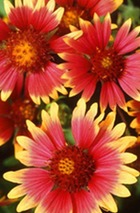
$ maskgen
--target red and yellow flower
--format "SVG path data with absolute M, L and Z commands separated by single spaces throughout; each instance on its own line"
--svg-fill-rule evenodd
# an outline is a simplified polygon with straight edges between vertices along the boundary
M 96 103 L 92 104 L 89 110 L 86 113 L 86 106 L 85 101 L 81 99 L 74 110 L 72 115 L 71 128 L 74 140 L 74 144 L 70 143 L 70 141 L 66 141 L 60 121 L 58 117 L 58 105 L 55 103 L 51 103 L 50 114 L 43 110 L 42 113 L 42 124 L 40 128 L 35 125 L 29 120 L 27 122 L 28 129 L 31 134 L 31 138 L 24 136 L 18 136 L 17 139 L 18 143 L 23 147 L 23 150 L 17 154 L 17 158 L 25 165 L 28 167 L 17 171 L 9 171 L 4 174 L 4 179 L 20 184 L 9 192 L 8 197 L 14 199 L 25 196 L 21 200 L 17 207 L 17 213 L 31 208 L 35 208 L 35 213 L 46 212 L 51 213 L 55 213 L 59 212 L 64 213 L 72 212 L 83 213 L 83 211 L 89 213 L 101 213 L 100 207 L 113 212 L 117 212 L 117 205 L 112 195 L 123 197 L 130 196 L 130 193 L 124 184 L 131 184 L 137 181 L 136 177 L 140 174 L 138 171 L 126 165 L 136 160 L 136 156 L 130 153 L 125 152 L 127 148 L 133 145 L 136 141 L 136 137 L 130 136 L 122 136 L 125 129 L 125 124 L 121 123 L 114 126 L 115 118 L 115 112 L 110 112 L 104 120 L 103 119 L 104 115 L 102 114 L 97 117 L 98 109 Z
M 61 78 L 63 71 L 57 68 L 55 63 L 54 56 L 57 53 L 52 49 L 51 44 L 55 43 L 54 37 L 56 28 L 59 24 L 63 14 L 64 9 L 60 7 L 56 10 L 54 10 L 55 6 L 55 1 L 51 0 L 46 3 L 45 4 L 45 0 L 40 1 L 28 0 L 23 1 L 19 0 L 15 0 L 15 7 L 11 4 L 9 0 L 4 0 L 5 9 L 9 20 L 8 25 L 0 18 L 0 81 L 1 99 L 4 101 L 8 99 L 16 86 L 19 90 L 19 91 L 23 90 L 28 92 L 33 101 L 37 104 L 40 104 L 40 98 L 46 103 L 50 102 L 49 101 L 49 97 L 56 99 L 58 98 L 58 92 L 65 94 L 67 93 L 66 89 L 63 86 L 63 81 Z
M 65 11 L 59 27 L 60 28 L 59 33 L 62 34 L 69 32 L 69 26 L 72 25 L 79 27 L 79 19 L 80 17 L 87 20 L 91 20 L 93 16 L 94 13 L 96 13 L 100 16 L 106 15 L 109 11 L 111 13 L 117 9 L 123 2 L 123 0 L 76 0 L 78 1 L 70 0 L 56 0 L 57 5 L 65 8 Z
M 140 134 L 140 103 L 139 101 L 131 100 L 127 102 L 128 112 L 129 115 L 135 117 L 132 121 L 130 125 L 130 127 L 134 128 L 138 134 L 139 136 Z
M 80 27 L 84 34 L 78 38 L 67 37 L 64 41 L 72 48 L 71 52 L 66 51 L 58 55 L 66 61 L 58 66 L 67 72 L 62 76 L 68 80 L 65 86 L 73 88 L 70 92 L 70 97 L 82 92 L 82 96 L 87 102 L 95 92 L 96 87 L 99 81 L 101 83 L 100 102 L 100 106 L 102 111 L 106 109 L 108 104 L 113 111 L 116 107 L 116 105 L 126 110 L 126 103 L 124 94 L 126 93 L 129 96 L 138 101 L 140 100 L 140 56 L 140 52 L 135 52 L 140 44 L 140 38 L 138 35 L 140 31 L 140 27 L 139 26 L 130 31 L 131 25 L 131 19 L 127 20 L 117 31 L 116 35 L 114 35 L 114 40 L 110 39 L 112 36 L 111 24 L 111 20 L 109 14 L 106 15 L 102 22 L 96 13 L 93 20 L 93 25 L 91 22 L 80 19 Z

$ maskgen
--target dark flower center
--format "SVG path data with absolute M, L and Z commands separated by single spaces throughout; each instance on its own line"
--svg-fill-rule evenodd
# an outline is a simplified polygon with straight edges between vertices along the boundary
M 21 99 L 19 99 L 14 102 L 13 102 L 11 107 L 12 107 L 10 114 L 11 117 L 15 124 L 15 126 L 20 127 L 26 127 L 26 122 L 24 122 L 28 119 L 32 121 L 36 121 L 35 120 L 37 116 L 38 110 L 37 104 L 36 106 L 34 103 L 27 99 L 23 100 Z
M 94 75 L 98 77 L 99 80 L 104 81 L 113 80 L 117 80 L 117 78 L 121 77 L 122 73 L 123 75 L 124 67 L 124 58 L 116 53 L 115 53 L 113 49 L 108 49 L 103 51 L 97 50 L 97 52 L 93 57 L 91 60 L 92 64 L 92 68 L 91 71 Z
M 75 146 L 68 146 L 61 150 L 56 152 L 54 156 L 51 160 L 50 167 L 50 172 L 52 179 L 54 182 L 56 187 L 58 187 L 62 189 L 71 193 L 84 189 L 87 190 L 88 188 L 88 183 L 91 178 L 92 177 L 95 170 L 95 166 L 94 161 L 92 157 L 88 152 L 88 151 L 81 148 L 79 148 Z
M 37 32 L 32 29 L 27 29 L 29 30 L 19 31 L 14 32 L 16 31 L 11 32 L 9 37 L 6 43 L 5 47 L 6 55 L 7 55 L 9 59 L 9 63 L 11 63 L 22 71 L 31 71 L 31 72 L 39 70 L 43 68 L 48 60 L 50 60 L 51 57 L 49 53 L 49 47 L 45 39 L 45 37 L 44 35 Z

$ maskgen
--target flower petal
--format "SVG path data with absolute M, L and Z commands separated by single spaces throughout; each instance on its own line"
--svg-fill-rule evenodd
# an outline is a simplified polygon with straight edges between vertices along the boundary
M 60 121 L 58 117 L 58 105 L 56 103 L 52 103 L 51 105 L 50 112 L 50 117 L 49 114 L 45 111 L 43 109 L 42 114 L 42 128 L 46 133 L 49 137 L 52 142 L 57 149 L 58 149 L 62 148 L 65 144 L 66 141 L 65 140 L 63 132 Z
M 70 193 L 66 192 L 68 191 L 63 191 L 59 189 L 58 189 L 51 191 L 48 195 L 48 197 L 47 195 L 38 206 L 35 211 L 35 213 L 46 212 L 56 213 L 60 212 L 63 213 L 70 212 L 71 208 L 72 210 L 72 205 L 71 200 Z
M 117 184 L 116 188 L 113 188 L 112 193 L 117 196 L 122 197 L 129 197 L 131 195 L 129 190 L 123 185 L 119 184 L 121 185 Z
M 110 211 L 114 213 L 116 213 L 118 210 L 116 203 L 113 198 L 111 194 L 109 194 L 105 196 L 101 199 L 103 200 L 98 201 L 100 206 L 104 208 L 105 210 Z
M 97 134 L 99 129 L 98 124 L 94 124 L 94 117 L 96 116 L 97 112 L 97 105 L 96 103 L 92 105 L 89 111 L 85 115 L 86 107 L 85 103 L 83 99 L 80 99 L 78 102 L 77 106 L 74 110 L 73 112 L 72 125 L 72 132 L 77 145 L 84 148 L 90 146 L 92 141 L 93 141 Z

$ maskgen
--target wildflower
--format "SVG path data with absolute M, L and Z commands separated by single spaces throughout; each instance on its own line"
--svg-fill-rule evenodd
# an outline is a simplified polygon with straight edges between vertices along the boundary
M 65 94 L 67 93 L 65 88 L 63 86 L 63 80 L 61 79 L 62 71 L 57 68 L 54 58 L 56 54 L 51 47 L 51 46 L 55 41 L 54 37 L 56 29 L 60 21 L 63 14 L 63 8 L 59 8 L 54 11 L 55 5 L 54 0 L 50 0 L 46 5 L 45 0 L 37 0 L 36 3 L 32 0 L 30 1 L 26 0 L 22 2 L 21 0 L 15 0 L 15 7 L 11 4 L 9 0 L 4 0 L 5 9 L 7 14 L 8 18 L 10 24 L 6 24 L 3 20 L 0 20 L 0 80 L 1 100 L 6 101 L 10 96 L 16 86 L 19 90 L 19 91 L 23 90 L 28 92 L 33 101 L 37 104 L 40 104 L 40 98 L 46 103 L 50 102 L 49 101 L 49 97 L 56 99 L 58 98 L 58 92 Z
M 128 110 L 128 114 L 131 116 L 135 117 L 131 123 L 130 126 L 131 127 L 135 129 L 137 130 L 135 131 L 139 134 L 137 135 L 140 135 L 140 102 L 133 100 L 129 100 L 127 103 Z
M 46 212 L 51 213 L 55 213 L 59 212 L 63 213 L 74 212 L 83 213 L 83 208 L 85 213 L 101 213 L 100 207 L 113 212 L 117 212 L 117 206 L 112 194 L 122 197 L 130 196 L 130 193 L 124 184 L 131 184 L 136 182 L 136 176 L 140 173 L 136 170 L 125 165 L 136 160 L 136 156 L 124 151 L 135 143 L 137 137 L 129 136 L 122 136 L 125 129 L 125 124 L 123 123 L 117 124 L 114 128 L 115 116 L 115 112 L 110 112 L 107 117 L 103 120 L 103 113 L 97 117 L 98 106 L 95 102 L 86 113 L 86 105 L 84 100 L 80 99 L 72 115 L 71 127 L 75 143 L 72 145 L 67 141 L 65 139 L 58 115 L 58 105 L 55 103 L 51 103 L 50 116 L 46 111 L 42 110 L 42 123 L 40 128 L 34 125 L 31 121 L 27 121 L 28 128 L 31 134 L 31 138 L 24 136 L 18 136 L 17 139 L 18 143 L 25 149 L 18 153 L 17 157 L 22 163 L 28 167 L 17 171 L 9 171 L 4 174 L 5 179 L 19 184 L 8 193 L 8 197 L 13 199 L 24 196 L 17 207 L 17 212 L 19 212 L 36 207 L 35 213 Z
M 123 0 L 100 0 L 99 1 L 95 0 L 79 0 L 75 1 L 71 0 L 56 0 L 56 3 L 60 6 L 64 7 L 65 9 L 59 28 L 60 28 L 59 33 L 65 34 L 65 33 L 69 32 L 69 26 L 72 25 L 79 27 L 79 19 L 80 17 L 87 20 L 91 20 L 95 12 L 100 16 L 107 14 L 107 12 L 113 13 L 112 12 L 114 11 L 122 4 Z
M 67 37 L 65 41 L 72 49 L 71 53 L 66 51 L 58 55 L 67 62 L 59 65 L 59 68 L 67 70 L 67 72 L 62 76 L 68 80 L 65 86 L 73 88 L 71 89 L 70 96 L 78 95 L 77 94 L 83 91 L 82 96 L 87 102 L 95 92 L 96 86 L 99 81 L 101 83 L 100 102 L 100 106 L 102 111 L 106 109 L 108 104 L 111 109 L 114 111 L 117 105 L 126 111 L 126 103 L 124 93 L 136 100 L 140 100 L 140 92 L 139 94 L 140 86 L 140 52 L 135 52 L 140 44 L 140 38 L 138 35 L 140 31 L 140 27 L 139 26 L 130 31 L 131 23 L 131 19 L 127 20 L 120 28 L 114 36 L 114 40 L 110 39 L 112 35 L 111 30 L 111 20 L 109 14 L 107 14 L 102 23 L 96 13 L 93 20 L 94 22 L 93 24 L 87 21 L 80 19 L 80 25 L 83 35 L 76 39 Z
M 130 122 L 130 126 L 134 132 L 135 135 L 137 135 L 137 140 L 135 144 L 130 148 L 129 147 L 129 152 L 133 153 L 137 155 L 137 161 L 136 161 L 132 164 L 134 167 L 135 168 L 139 171 L 140 171 L 140 102 L 133 100 L 129 100 L 126 105 L 128 108 L 128 114 Z

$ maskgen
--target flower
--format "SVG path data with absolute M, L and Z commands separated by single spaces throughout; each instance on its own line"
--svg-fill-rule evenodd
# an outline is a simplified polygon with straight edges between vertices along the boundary
M 2 145 L 6 143 L 12 136 L 14 129 L 13 122 L 12 120 L 8 118 L 9 111 L 11 110 L 10 104 L 6 102 L 4 102 L 0 100 L 0 145 Z
M 134 128 L 138 134 L 139 136 L 140 134 L 140 102 L 133 100 L 129 100 L 127 103 L 128 110 L 128 114 L 131 116 L 135 117 L 132 121 L 130 125 L 130 127 Z
M 1 99 L 0 102 L 0 146 L 4 144 L 10 139 L 14 136 L 14 140 L 16 136 L 22 134 L 28 135 L 28 133 L 26 123 L 26 119 L 29 119 L 37 124 L 37 116 L 39 112 L 39 110 L 38 106 L 33 103 L 30 99 L 26 99 L 18 98 L 16 100 L 12 100 L 4 102 Z
M 67 92 L 63 85 L 63 81 L 61 78 L 63 71 L 57 68 L 54 58 L 56 52 L 51 48 L 51 44 L 55 43 L 55 31 L 60 21 L 63 14 L 63 8 L 59 7 L 58 9 L 54 11 L 55 5 L 54 0 L 50 0 L 46 5 L 45 0 L 37 0 L 36 3 L 32 0 L 31 1 L 25 0 L 22 5 L 21 0 L 15 0 L 15 7 L 11 4 L 9 0 L 4 0 L 5 9 L 7 13 L 9 24 L 6 24 L 1 18 L 0 21 L 0 79 L 1 99 L 4 101 L 8 99 L 16 86 L 19 91 L 25 90 L 23 91 L 28 92 L 31 98 L 36 104 L 40 104 L 40 98 L 46 103 L 50 102 L 49 97 L 56 99 L 58 98 L 58 91 L 65 95 Z
M 24 197 L 17 206 L 17 212 L 19 212 L 36 207 L 35 213 L 45 212 L 52 213 L 63 213 L 74 212 L 83 213 L 83 208 L 85 213 L 101 213 L 100 207 L 113 212 L 117 212 L 117 205 L 113 198 L 112 194 L 122 197 L 130 196 L 130 193 L 124 184 L 131 184 L 137 181 L 136 176 L 140 175 L 138 171 L 125 165 L 136 160 L 136 156 L 124 151 L 135 143 L 137 137 L 129 136 L 122 136 L 125 129 L 125 124 L 123 123 L 117 124 L 114 128 L 115 116 L 115 112 L 110 112 L 103 121 L 104 114 L 100 114 L 97 118 L 98 105 L 95 103 L 91 105 L 90 109 L 86 112 L 86 104 L 84 100 L 80 99 L 72 114 L 71 127 L 72 132 L 75 143 L 72 145 L 70 141 L 66 141 L 58 115 L 58 105 L 55 103 L 51 103 L 50 116 L 46 111 L 42 110 L 42 123 L 40 128 L 34 125 L 31 121 L 27 121 L 28 128 L 31 134 L 31 138 L 24 136 L 18 136 L 17 140 L 24 150 L 18 153 L 17 157 L 22 163 L 28 167 L 15 171 L 9 171 L 4 174 L 5 179 L 19 184 L 8 193 L 8 197 L 13 199 L 23 196 Z
M 130 127 L 136 132 L 134 132 L 137 136 L 137 140 L 135 144 L 129 149 L 130 152 L 136 154 L 137 156 L 137 161 L 132 164 L 132 167 L 133 165 L 135 169 L 136 168 L 139 172 L 140 170 L 140 102 L 134 100 L 130 100 L 127 102 L 128 112 L 128 116 L 132 116 L 133 117 L 129 117 L 131 122 L 130 123 Z
M 60 6 L 64 7 L 65 9 L 59 28 L 59 33 L 64 34 L 68 32 L 69 32 L 69 26 L 72 25 L 79 27 L 79 17 L 83 18 L 84 19 L 91 20 L 95 11 L 98 15 L 102 16 L 106 14 L 108 12 L 112 13 L 114 11 L 122 4 L 123 0 L 82 0 L 76 0 L 78 1 L 70 0 L 56 0 L 56 3 Z
M 73 88 L 71 89 L 70 96 L 78 95 L 77 94 L 83 91 L 82 96 L 87 102 L 91 98 L 94 93 L 98 82 L 101 82 L 100 103 L 101 111 L 104 111 L 107 107 L 108 103 L 111 109 L 115 110 L 117 105 L 123 109 L 127 111 L 126 103 L 124 95 L 125 93 L 129 96 L 136 100 L 140 100 L 140 92 L 139 94 L 140 86 L 140 52 L 135 52 L 140 44 L 140 38 L 138 35 L 140 31 L 140 27 L 139 26 L 130 31 L 131 23 L 131 19 L 127 20 L 117 31 L 116 35 L 114 35 L 114 39 L 112 42 L 111 23 L 110 14 L 106 15 L 102 22 L 96 13 L 93 18 L 94 23 L 80 19 L 80 27 L 83 32 L 82 36 L 76 39 L 69 37 L 66 38 L 65 41 L 71 48 L 71 52 L 66 51 L 59 54 L 60 57 L 65 60 L 65 63 L 60 64 L 59 68 L 68 71 L 62 76 L 67 79 L 65 86 Z

